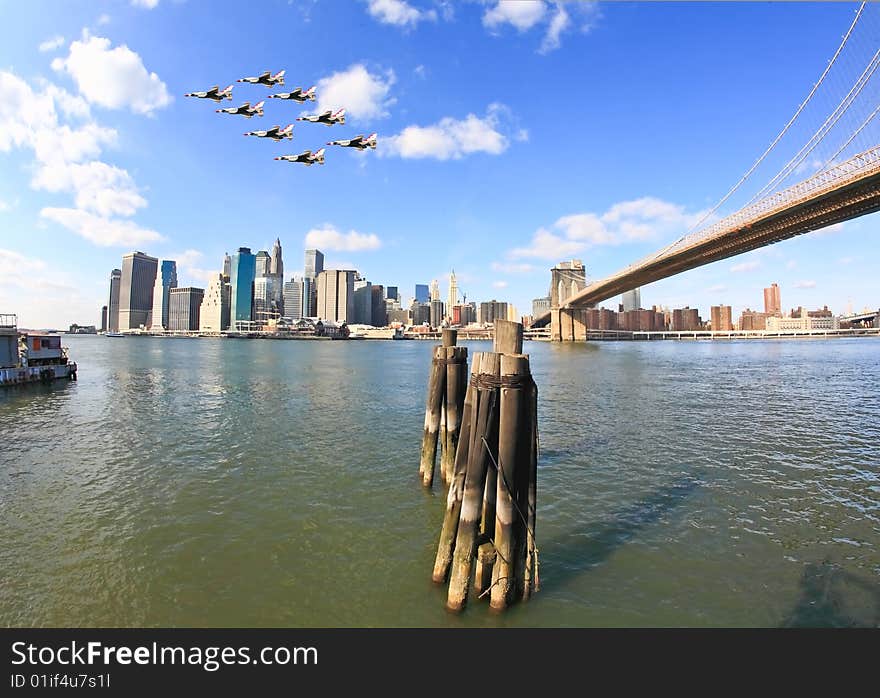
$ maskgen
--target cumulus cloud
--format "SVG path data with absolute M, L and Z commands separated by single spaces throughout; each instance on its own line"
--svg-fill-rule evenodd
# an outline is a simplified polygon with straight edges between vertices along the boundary
M 99 245 L 131 245 L 162 238 L 157 232 L 143 228 L 129 221 L 113 220 L 114 216 L 131 216 L 148 204 L 129 173 L 124 169 L 97 159 L 105 146 L 116 144 L 117 132 L 89 120 L 89 105 L 79 96 L 75 96 L 50 83 L 41 83 L 42 89 L 37 90 L 11 72 L 0 71 L 0 152 L 21 148 L 32 150 L 34 157 L 33 172 L 30 184 L 32 188 L 53 193 L 63 192 L 72 194 L 76 208 L 46 208 L 40 213 L 44 219 L 55 222 Z M 74 125 L 62 121 L 70 118 L 78 120 Z
M 415 27 L 421 21 L 436 21 L 437 15 L 436 10 L 419 10 L 403 0 L 368 0 L 368 12 L 375 19 L 381 23 L 407 28 Z
M 105 218 L 80 209 L 47 207 L 40 211 L 41 217 L 59 224 L 95 244 L 101 246 L 113 246 L 134 247 L 146 242 L 164 241 L 164 237 L 154 230 L 143 228 L 131 221 Z
M 362 64 L 354 64 L 347 69 L 321 79 L 317 82 L 318 111 L 332 109 L 345 108 L 347 117 L 367 121 L 389 116 L 387 109 L 396 101 L 389 97 L 390 90 L 396 79 L 394 72 L 390 69 L 382 73 L 372 73 Z
M 381 247 L 381 242 L 376 234 L 365 234 L 352 230 L 345 234 L 339 231 L 331 224 L 325 224 L 320 227 L 311 229 L 305 236 L 305 248 L 319 248 L 324 250 L 354 252 L 375 250 Z
M 516 248 L 507 253 L 509 258 L 533 257 L 541 259 L 562 259 L 582 251 L 593 245 L 614 245 L 645 241 L 660 238 L 669 238 L 684 233 L 702 218 L 702 212 L 688 212 L 681 206 L 652 197 L 643 198 L 616 203 L 602 213 L 586 212 L 561 216 L 550 228 L 542 227 L 536 232 L 529 246 Z
M 816 287 L 816 281 L 812 280 L 802 280 L 794 283 L 794 288 L 801 289 L 811 289 Z
M 507 129 L 509 109 L 502 104 L 493 104 L 488 107 L 486 116 L 480 117 L 472 113 L 461 119 L 446 117 L 435 124 L 428 126 L 408 126 L 398 134 L 383 138 L 380 147 L 380 155 L 395 155 L 406 159 L 432 158 L 440 160 L 459 159 L 467 155 L 480 152 L 497 155 L 508 149 L 510 139 L 502 131 Z
M 539 228 L 534 235 L 530 245 L 512 249 L 507 255 L 512 258 L 535 258 L 547 260 L 553 260 L 562 259 L 580 253 L 588 247 L 585 243 L 567 239 L 554 234 L 544 228 Z
M 581 2 L 565 4 L 561 2 L 550 2 L 543 0 L 500 0 L 486 10 L 482 18 L 483 24 L 491 34 L 500 35 L 507 24 L 521 34 L 538 27 L 544 27 L 544 35 L 539 48 L 539 53 L 547 53 L 560 47 L 562 34 L 578 26 L 582 33 L 587 33 L 592 29 L 599 17 L 598 2 Z
M 137 7 L 145 9 L 153 9 L 157 7 L 159 3 L 159 0 L 131 0 L 131 5 Z
M 730 271 L 734 273 L 739 273 L 751 271 L 757 269 L 760 265 L 760 261 L 756 260 L 752 260 L 750 261 L 742 262 L 731 267 Z
M 84 98 L 91 103 L 112 109 L 128 108 L 134 113 L 149 114 L 170 104 L 172 100 L 165 84 L 155 72 L 148 72 L 140 56 L 125 45 L 112 47 L 109 39 L 90 35 L 85 31 L 81 40 L 72 41 L 67 58 L 56 58 L 52 63 L 53 70 L 70 74 Z
M 501 0 L 485 11 L 482 18 L 484 26 L 493 30 L 505 24 L 510 24 L 521 32 L 527 31 L 540 22 L 544 17 L 548 9 L 546 3 L 542 0 Z
M 507 281 L 501 280 L 492 283 L 493 288 L 501 289 L 505 288 L 509 285 Z
M 63 36 L 57 35 L 40 43 L 37 49 L 41 52 L 50 52 L 59 48 L 63 45 L 65 40 Z

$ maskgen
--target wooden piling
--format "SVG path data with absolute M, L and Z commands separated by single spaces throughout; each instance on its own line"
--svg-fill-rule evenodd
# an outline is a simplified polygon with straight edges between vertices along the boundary
M 447 356 L 446 375 L 446 391 L 444 409 L 445 437 L 441 459 L 441 474 L 444 482 L 448 484 L 452 481 L 455 459 L 459 443 L 461 426 L 461 418 L 467 386 L 467 347 L 446 347 Z
M 517 473 L 523 469 L 530 470 L 531 433 L 531 389 L 528 357 L 521 354 L 504 354 L 501 358 L 501 370 L 502 384 L 500 391 L 497 488 L 493 538 L 497 553 L 491 593 L 491 608 L 498 610 L 504 609 L 512 599 L 511 589 L 515 587 L 517 544 L 515 533 L 523 531 L 525 527 L 515 525 L 525 514 L 518 511 L 519 504 L 516 497 Z M 505 381 L 512 383 L 510 387 L 503 386 Z
M 532 593 L 538 590 L 540 586 L 538 570 L 538 558 L 535 538 L 536 534 L 537 478 L 538 438 L 538 419 L 537 415 L 538 395 L 537 386 L 533 379 L 530 382 L 529 398 L 531 422 L 529 432 L 529 447 L 528 482 L 526 492 L 520 499 L 523 500 L 528 524 L 526 534 L 526 541 L 525 552 L 526 558 L 522 577 L 523 581 L 522 600 L 528 600 Z
M 426 403 L 426 410 L 419 470 L 424 487 L 431 487 L 433 483 L 438 441 L 438 434 L 440 423 L 442 404 L 445 391 L 446 367 L 445 363 L 446 349 L 441 346 L 435 346 L 433 353 L 433 358 L 429 375 Z
M 495 334 L 493 344 L 493 351 L 497 353 L 512 354 L 521 354 L 523 345 L 523 328 L 521 323 L 504 320 L 496 320 L 494 323 L 494 330 Z
M 477 534 L 482 512 L 482 503 L 489 460 L 489 454 L 484 442 L 490 443 L 493 421 L 497 420 L 496 390 L 490 387 L 479 387 L 476 393 L 476 399 L 471 418 L 468 459 L 460 516 L 452 562 L 447 603 L 447 608 L 454 611 L 462 610 L 466 602 L 477 541 Z M 500 375 L 500 355 L 493 353 L 484 353 L 481 358 L 480 370 L 477 379 L 497 379 Z
M 448 574 L 456 539 L 464 489 L 465 477 L 467 468 L 472 415 L 476 398 L 476 387 L 467 383 L 463 407 L 458 447 L 456 451 L 445 511 L 432 578 L 435 583 L 445 583 Z M 481 353 L 475 353 L 472 360 L 471 376 L 478 375 L 481 363 Z M 467 372 L 462 370 L 462 375 L 467 379 Z

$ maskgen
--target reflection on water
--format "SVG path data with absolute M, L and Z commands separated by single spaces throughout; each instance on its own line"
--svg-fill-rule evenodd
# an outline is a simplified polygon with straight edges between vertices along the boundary
M 543 590 L 531 601 L 497 617 L 475 603 L 460 617 L 445 613 L 442 589 L 429 583 L 443 507 L 443 492 L 423 493 L 416 476 L 431 344 L 423 342 L 280 342 L 71 336 L 67 342 L 80 367 L 78 382 L 0 392 L 0 622 L 5 625 L 484 626 L 877 626 L 880 622 L 880 476 L 875 448 L 880 441 L 879 344 L 871 339 L 800 342 L 682 342 L 573 345 L 527 344 L 539 389 L 540 435 L 538 540 Z M 470 352 L 485 350 L 489 344 L 473 342 Z

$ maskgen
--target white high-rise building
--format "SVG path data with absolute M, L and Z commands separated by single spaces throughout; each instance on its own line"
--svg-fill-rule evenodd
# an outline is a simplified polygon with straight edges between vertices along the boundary
M 624 312 L 641 309 L 640 288 L 638 287 L 622 294 L 622 303 Z
M 430 288 L 430 301 L 440 300 L 439 281 L 435 279 L 431 281 Z
M 449 291 L 446 308 L 448 314 L 452 315 L 452 310 L 458 303 L 458 290 L 456 276 L 453 269 L 449 278 Z
M 220 332 L 229 328 L 230 321 L 231 295 L 231 286 L 225 279 L 224 273 L 213 275 L 203 298 L 200 311 L 199 330 L 203 332 Z

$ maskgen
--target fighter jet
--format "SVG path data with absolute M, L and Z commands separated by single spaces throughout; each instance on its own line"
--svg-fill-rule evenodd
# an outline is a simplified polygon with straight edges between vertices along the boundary
M 255 115 L 262 117 L 263 115 L 263 111 L 264 101 L 261 101 L 251 107 L 249 102 L 246 102 L 240 106 L 216 110 L 217 113 L 224 113 L 242 115 L 247 118 L 251 118 Z
M 261 138 L 270 138 L 276 141 L 280 141 L 286 138 L 290 140 L 293 138 L 293 124 L 290 124 L 282 129 L 280 126 L 276 125 L 266 130 L 258 130 L 249 132 L 244 134 L 246 136 L 255 136 Z
M 362 150 L 369 148 L 375 149 L 377 134 L 373 133 L 366 137 L 359 135 L 347 140 L 338 140 L 326 143 L 329 145 L 333 145 L 356 148 Z
M 218 102 L 227 99 L 231 101 L 233 85 L 228 86 L 222 90 L 219 90 L 219 86 L 215 85 L 207 91 L 187 93 L 185 97 L 194 97 L 202 99 L 210 99 Z
M 309 149 L 297 155 L 286 155 L 273 158 L 276 160 L 282 160 L 294 163 L 298 162 L 310 166 L 315 163 L 322 165 L 324 164 L 324 157 L 325 149 L 321 148 L 313 154 Z
M 293 92 L 273 94 L 268 96 L 271 98 L 275 98 L 288 100 L 291 99 L 301 103 L 307 100 L 315 101 L 316 97 L 315 92 L 316 86 L 312 86 L 307 90 L 303 91 L 301 87 L 294 88 Z
M 238 82 L 242 82 L 256 84 L 261 84 L 270 87 L 284 84 L 284 77 L 285 71 L 283 70 L 272 76 L 268 70 L 255 77 L 247 77 L 236 80 Z
M 330 126 L 337 124 L 345 124 L 345 109 L 340 109 L 335 112 L 328 110 L 318 115 L 308 115 L 296 118 L 297 121 L 308 121 L 314 123 L 321 123 Z

